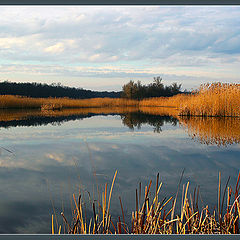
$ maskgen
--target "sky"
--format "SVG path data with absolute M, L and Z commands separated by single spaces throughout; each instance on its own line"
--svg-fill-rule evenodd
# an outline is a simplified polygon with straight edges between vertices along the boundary
M 169 85 L 173 82 L 182 83 L 182 89 L 196 89 L 200 84 L 210 82 L 221 82 L 240 83 L 239 75 L 240 59 L 240 6 L 90 6 L 0 6 L 0 81 L 52 83 L 60 83 L 66 86 L 77 87 L 99 91 L 103 90 L 120 91 L 123 85 L 132 80 L 139 80 L 144 84 L 152 83 L 153 77 L 161 76 L 164 84 Z

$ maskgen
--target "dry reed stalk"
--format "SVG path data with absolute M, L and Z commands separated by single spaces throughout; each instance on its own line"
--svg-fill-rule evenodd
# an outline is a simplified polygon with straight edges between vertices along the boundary
M 123 209 L 121 199 L 120 200 L 123 219 L 123 223 L 122 224 L 120 216 L 115 224 L 112 222 L 109 210 L 112 191 L 117 172 L 116 172 L 113 178 L 108 203 L 107 205 L 107 186 L 106 184 L 102 196 L 102 218 L 100 221 L 100 216 L 96 215 L 94 202 L 93 205 L 93 220 L 91 219 L 88 225 L 82 214 L 81 197 L 80 195 L 79 198 L 78 205 L 74 195 L 75 208 L 74 215 L 73 217 L 74 221 L 71 227 L 62 213 L 62 215 L 69 230 L 68 233 L 101 234 L 110 234 L 114 233 L 120 234 L 124 233 L 143 234 L 239 234 L 240 214 L 240 205 L 239 201 L 240 195 L 238 195 L 239 187 L 240 173 L 239 173 L 234 195 L 231 187 L 228 187 L 229 179 L 227 180 L 223 195 L 221 200 L 221 176 L 219 172 L 218 199 L 218 210 L 211 213 L 210 212 L 208 205 L 199 210 L 198 205 L 198 197 L 195 196 L 196 188 L 194 191 L 194 197 L 189 199 L 189 195 L 188 191 L 189 187 L 189 181 L 183 189 L 182 196 L 182 205 L 179 214 L 174 213 L 176 207 L 173 206 L 177 199 L 177 193 L 175 198 L 170 197 L 169 199 L 164 198 L 162 201 L 159 201 L 159 194 L 162 184 L 161 182 L 159 185 L 159 174 L 157 177 L 155 195 L 151 201 L 149 194 L 152 182 L 145 188 L 145 193 L 142 206 L 140 208 L 139 194 L 136 188 L 136 210 L 132 214 L 132 228 L 130 233 L 124 219 Z M 226 195 L 226 210 L 223 212 L 223 204 L 225 200 Z M 53 220 L 53 215 L 52 218 L 52 233 L 55 234 Z M 167 207 L 172 201 L 172 207 Z M 58 230 L 59 234 L 61 231 L 61 225 Z M 112 225 L 113 229 L 110 229 L 110 222 Z
M 32 98 L 8 95 L 4 95 L 0 96 L 0 108 L 22 108 L 20 109 L 29 108 L 34 108 L 41 109 L 44 111 L 67 108 L 91 108 L 114 107 L 140 107 L 138 108 L 147 107 L 169 107 L 178 108 L 178 115 L 197 116 L 225 116 L 240 117 L 240 84 L 216 83 L 204 84 L 198 89 L 191 94 L 180 94 L 170 97 L 161 97 L 144 99 L 139 101 L 130 99 L 118 98 L 103 98 L 81 99 L 57 98 Z
M 240 117 L 240 84 L 218 83 L 214 83 L 210 84 L 204 84 L 192 94 L 182 102 L 180 106 L 180 110 L 179 115 L 209 116 L 225 116 Z

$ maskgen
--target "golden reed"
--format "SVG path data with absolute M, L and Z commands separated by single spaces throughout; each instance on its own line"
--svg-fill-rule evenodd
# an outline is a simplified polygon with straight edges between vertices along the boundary
M 152 186 L 152 180 L 145 188 L 141 189 L 141 183 L 135 193 L 136 197 L 136 208 L 132 211 L 131 226 L 126 223 L 123 208 L 123 204 L 119 196 L 119 200 L 122 214 L 115 221 L 110 214 L 110 203 L 114 184 L 116 177 L 117 171 L 116 171 L 109 191 L 106 183 L 103 191 L 98 200 L 90 201 L 92 208 L 92 216 L 89 221 L 84 213 L 84 207 L 86 203 L 82 198 L 81 192 L 77 199 L 73 193 L 73 202 L 74 208 L 72 217 L 69 222 L 62 211 L 61 213 L 64 223 L 63 225 L 59 225 L 56 218 L 55 222 L 52 214 L 52 234 L 60 234 L 64 233 L 73 234 L 239 234 L 240 213 L 239 192 L 239 187 L 240 174 L 238 175 L 237 182 L 235 187 L 228 186 L 229 178 L 223 192 L 221 184 L 221 174 L 219 173 L 217 208 L 211 211 L 207 205 L 201 208 L 199 206 L 199 188 L 194 190 L 194 195 L 189 194 L 189 182 L 183 186 L 181 206 L 180 210 L 176 209 L 178 197 L 178 192 L 170 198 L 165 198 L 161 199 L 159 195 L 162 185 L 159 181 L 159 173 L 157 176 L 156 185 L 152 191 L 154 197 L 151 197 L 150 190 Z M 178 186 L 179 190 L 181 179 Z
M 240 117 L 240 84 L 216 83 L 211 84 L 204 84 L 200 86 L 200 88 L 191 94 L 179 94 L 172 97 L 164 97 L 144 99 L 139 101 L 135 100 L 119 98 L 116 99 L 110 98 L 75 99 L 63 98 L 32 98 L 8 95 L 4 95 L 0 96 L 0 108 L 4 109 L 35 108 L 45 110 L 68 108 L 88 108 L 111 107 L 127 107 L 125 106 L 134 107 L 173 107 L 178 109 L 178 115 L 197 116 L 225 116 Z
M 196 92 L 189 97 L 184 100 L 180 105 L 180 110 L 179 114 L 182 115 L 206 116 L 231 116 L 235 117 L 240 116 L 240 84 L 216 83 L 212 84 L 205 84 L 200 87 Z
M 224 117 L 222 116 L 240 117 L 240 84 L 216 83 L 206 84 L 201 85 L 199 89 L 195 91 L 191 94 L 179 94 L 172 97 L 166 97 L 145 99 L 139 102 L 139 106 L 156 106 L 171 107 L 175 107 L 179 109 L 178 115 L 197 116 L 217 116 Z

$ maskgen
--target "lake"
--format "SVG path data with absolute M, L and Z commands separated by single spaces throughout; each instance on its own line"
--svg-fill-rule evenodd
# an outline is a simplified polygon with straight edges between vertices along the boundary
M 175 196 L 181 175 L 184 170 L 180 193 L 183 185 L 190 181 L 190 193 L 193 193 L 195 187 L 200 187 L 200 202 L 204 205 L 208 204 L 212 210 L 217 204 L 218 173 L 221 172 L 223 189 L 229 175 L 231 185 L 235 185 L 240 167 L 240 118 L 203 118 L 199 117 L 183 118 L 178 117 L 173 109 L 159 108 L 145 108 L 140 110 L 132 108 L 116 109 L 74 109 L 70 110 L 41 112 L 36 110 L 23 111 L 5 110 L 0 111 L 0 202 L 0 233 L 51 233 L 51 214 L 56 214 L 59 225 L 63 222 L 61 215 L 62 210 L 70 220 L 73 193 L 77 194 L 81 192 L 83 200 L 86 204 L 85 212 L 88 217 L 92 217 L 92 211 L 88 201 L 97 198 L 97 187 L 102 191 L 106 182 L 110 188 L 115 171 L 117 170 L 117 177 L 114 185 L 110 211 L 113 219 L 122 214 L 118 196 L 121 196 L 125 216 L 130 227 L 130 220 L 131 213 L 135 208 L 135 191 L 141 181 L 142 188 L 152 180 L 155 185 L 157 172 L 160 180 L 163 184 L 159 197 Z

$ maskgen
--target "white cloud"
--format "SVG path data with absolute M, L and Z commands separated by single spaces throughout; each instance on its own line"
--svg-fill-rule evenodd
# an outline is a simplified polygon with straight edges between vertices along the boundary
M 50 46 L 44 49 L 44 51 L 50 53 L 54 53 L 54 54 L 63 52 L 65 48 L 64 49 L 64 44 L 62 43 L 57 43 L 57 44 Z
M 108 78 L 104 84 L 110 84 L 111 78 L 132 77 L 152 77 L 156 74 L 175 75 L 185 75 L 194 79 L 196 74 L 207 79 L 212 78 L 218 78 L 220 74 L 214 73 L 221 69 L 220 73 L 224 72 L 223 77 L 227 79 L 235 78 L 239 70 L 235 66 L 239 63 L 240 51 L 239 43 L 240 30 L 240 7 L 206 7 L 202 6 L 196 7 L 185 6 L 177 7 L 150 7 L 138 6 L 126 7 L 122 6 L 114 7 L 99 6 L 95 7 L 76 6 L 72 7 L 68 6 L 48 6 L 28 7 L 23 6 L 19 7 L 0 7 L 1 20 L 0 25 L 0 64 L 19 65 L 19 66 L 28 65 L 25 69 L 25 79 L 28 73 L 36 72 L 38 68 L 46 68 L 45 72 L 51 75 L 60 75 L 65 77 L 73 75 L 79 76 L 79 69 L 81 67 L 80 75 L 92 77 L 96 84 L 95 78 L 99 78 L 99 74 Z M 27 70 L 37 67 L 37 68 L 27 72 Z M 6 79 L 10 75 L 5 75 Z

